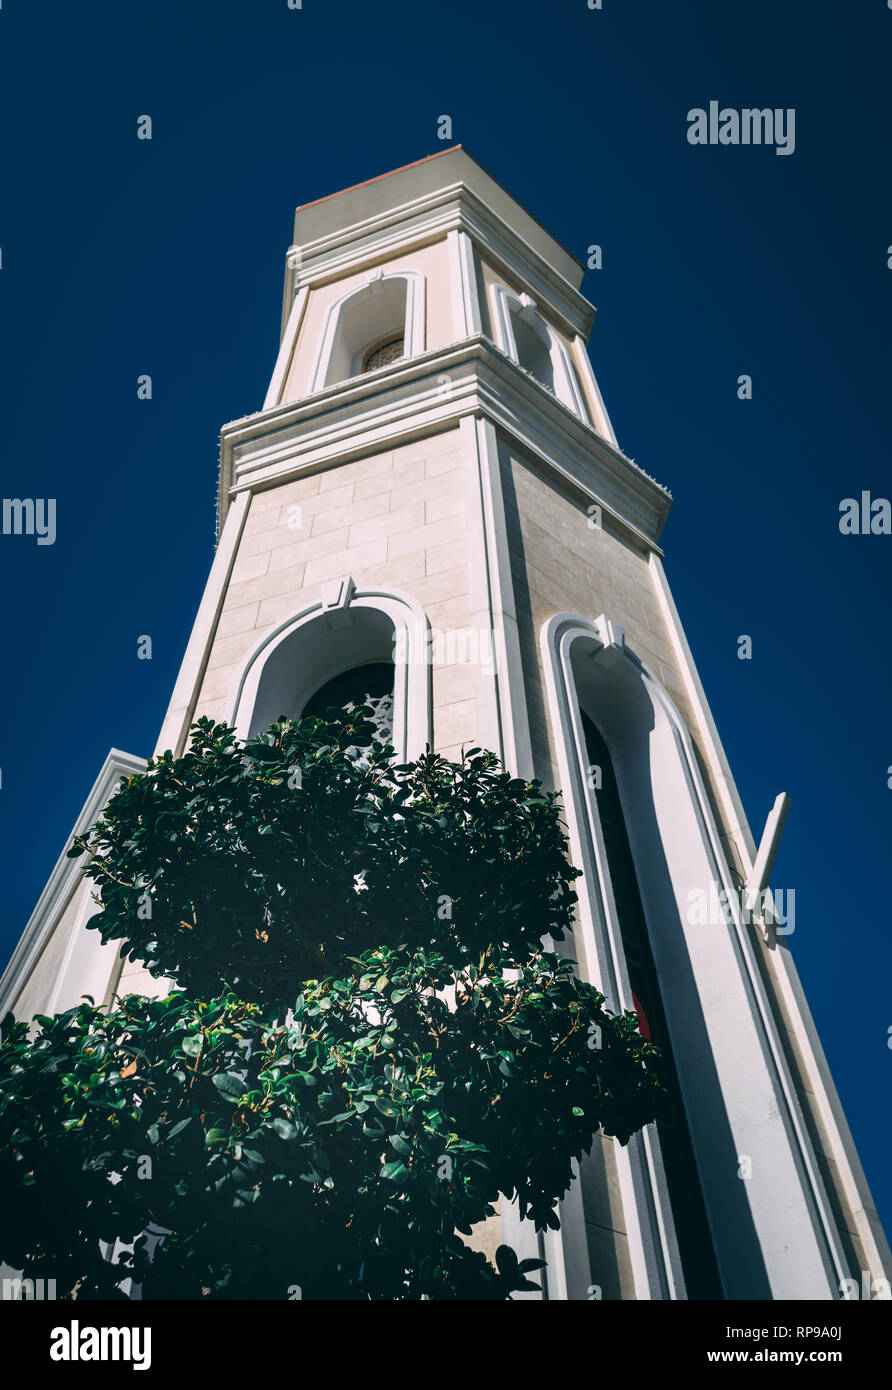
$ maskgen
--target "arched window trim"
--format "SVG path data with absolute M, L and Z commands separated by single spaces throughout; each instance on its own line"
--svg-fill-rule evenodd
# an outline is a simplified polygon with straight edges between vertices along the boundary
M 394 718 L 393 743 L 397 763 L 412 761 L 421 755 L 432 741 L 430 672 L 427 617 L 421 605 L 409 595 L 397 590 L 377 589 L 355 591 L 352 580 L 346 578 L 324 586 L 319 599 L 298 609 L 291 617 L 283 621 L 250 652 L 242 665 L 232 702 L 229 720 L 240 739 L 248 738 L 264 668 L 275 652 L 298 632 L 317 626 L 318 632 L 305 634 L 310 641 L 325 641 L 333 629 L 350 622 L 350 610 L 374 609 L 386 615 L 394 625 Z M 301 705 L 316 689 L 297 690 L 296 702 Z
M 516 364 L 521 365 L 512 320 L 514 312 L 518 313 L 547 346 L 553 369 L 556 397 L 582 420 L 587 422 L 587 413 L 583 397 L 566 347 L 538 310 L 536 303 L 526 294 L 519 295 L 501 283 L 490 286 L 493 321 L 498 345 Z
M 685 802 L 693 814 L 698 834 L 694 844 L 688 835 L 687 852 L 700 855 L 703 869 L 696 877 L 725 890 L 740 981 L 758 1036 L 758 1047 L 778 1102 L 783 1096 L 784 1131 L 796 1177 L 786 1199 L 802 1207 L 802 1181 L 813 1203 L 812 1231 L 828 1273 L 845 1263 L 813 1148 L 806 1130 L 771 1009 L 739 908 L 739 901 L 688 731 L 667 690 L 625 644 L 623 630 L 604 615 L 593 621 L 574 613 L 558 613 L 545 623 L 539 636 L 572 860 L 584 872 L 579 882 L 579 924 L 587 977 L 607 995 L 609 1007 L 633 1007 L 594 790 L 589 785 L 588 760 L 573 661 L 573 647 L 583 642 L 586 656 L 607 668 L 625 663 L 625 673 L 640 682 L 653 718 L 635 734 L 653 780 L 663 773 L 662 810 L 666 822 L 682 818 Z M 655 1126 L 650 1125 L 617 1153 L 637 1297 L 645 1298 L 683 1297 L 683 1281 Z M 659 822 L 674 901 L 663 904 L 670 921 L 686 901 L 683 854 L 673 836 L 674 825 Z M 710 983 L 686 927 L 691 975 L 702 998 L 710 995 Z M 738 1256 L 725 1231 L 723 1248 L 717 1239 L 715 1253 L 724 1279 Z M 745 1111 L 748 1102 L 740 1087 L 729 1089 L 726 1078 L 723 1090 L 726 1110 Z M 701 1179 L 707 1176 L 714 1153 L 701 1151 L 694 1142 Z M 775 1192 L 759 1214 L 762 1234 L 774 1224 L 771 1213 Z M 775 1278 L 788 1253 L 784 1248 L 770 1275 Z M 784 1179 L 775 1164 L 772 1177 L 778 1189 Z M 660 729 L 671 736 L 659 744 Z M 773 1168 L 767 1152 L 761 1164 Z M 784 1180 L 792 1181 L 789 1165 Z
M 404 347 L 403 359 L 409 359 L 423 352 L 425 345 L 425 276 L 420 272 L 407 270 L 387 274 L 379 269 L 369 276 L 365 283 L 346 292 L 329 307 L 311 376 L 310 395 L 324 388 L 335 344 L 345 315 L 349 307 L 358 299 L 372 297 L 387 281 L 400 280 L 405 281 L 406 293 L 405 317 L 403 329 Z
M 557 749 L 560 783 L 569 833 L 572 862 L 583 870 L 583 881 L 577 882 L 579 923 L 585 977 L 606 995 L 607 1007 L 616 1012 L 635 1011 L 595 793 L 589 785 L 587 748 L 575 680 L 570 662 L 572 645 L 583 637 L 616 655 L 615 629 L 605 617 L 593 623 L 575 615 L 562 614 L 550 620 L 543 629 L 541 640 L 546 667 L 546 681 Z M 682 1269 L 656 1126 L 650 1124 L 616 1152 L 617 1165 L 637 1299 L 677 1299 L 685 1297 Z

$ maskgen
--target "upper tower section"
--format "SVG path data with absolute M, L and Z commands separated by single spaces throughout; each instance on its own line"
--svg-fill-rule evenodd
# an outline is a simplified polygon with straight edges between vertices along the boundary
M 589 333 L 595 310 L 579 294 L 583 267 L 508 195 L 461 147 L 457 147 L 296 210 L 293 245 L 288 252 L 282 327 L 285 338 L 295 305 L 300 302 L 300 325 L 289 345 L 288 364 L 271 405 L 299 399 L 363 374 L 438 351 L 482 332 L 580 412 L 584 407 L 570 360 L 575 337 Z
M 292 477 L 297 459 L 305 472 L 316 458 L 335 461 L 332 445 L 343 436 L 357 452 L 407 442 L 458 424 L 464 415 L 484 416 L 514 433 L 545 465 L 552 456 L 623 526 L 654 545 L 669 507 L 669 496 L 620 452 L 586 352 L 596 310 L 580 292 L 584 266 L 519 205 L 460 145 L 297 209 L 286 266 L 280 351 L 261 413 L 226 427 L 222 436 L 220 522 L 235 492 L 281 480 L 286 455 Z

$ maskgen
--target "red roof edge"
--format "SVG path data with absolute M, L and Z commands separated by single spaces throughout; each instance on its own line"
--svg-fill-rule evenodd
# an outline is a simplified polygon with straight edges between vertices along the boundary
M 382 180 L 398 173 L 420 165 L 464 147 L 460 144 L 456 144 L 436 153 L 411 162 L 387 172 L 307 203 L 297 206 L 296 212 L 315 206 L 331 199 Z

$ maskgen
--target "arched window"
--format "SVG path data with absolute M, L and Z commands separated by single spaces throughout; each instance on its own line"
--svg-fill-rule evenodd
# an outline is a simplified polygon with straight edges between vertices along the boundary
M 536 315 L 532 322 L 523 316 L 523 311 L 518 308 L 511 308 L 511 323 L 519 365 L 529 372 L 553 394 L 556 394 L 554 366 L 551 356 L 551 343 L 547 328 L 540 316 Z
M 695 1251 L 703 1230 L 689 1204 L 698 1182 L 723 1298 L 799 1297 L 807 1276 L 816 1297 L 828 1297 L 827 1272 L 837 1261 L 831 1211 L 741 906 L 690 734 L 667 691 L 625 643 L 623 631 L 603 615 L 595 621 L 565 612 L 548 619 L 540 635 L 548 702 L 573 862 L 580 868 L 578 943 L 581 971 L 606 995 L 611 1009 L 643 1009 L 655 1042 L 664 1047 L 680 1100 L 675 1127 L 647 1125 L 616 1157 L 637 1298 L 697 1297 L 705 1269 Z M 693 906 L 709 895 L 722 905 L 707 919 Z
M 230 722 L 241 739 L 265 729 L 281 716 L 296 718 L 308 713 L 324 716 L 326 710 L 371 703 L 381 740 L 393 745 L 397 762 L 408 762 L 420 756 L 431 739 L 430 672 L 427 617 L 420 605 L 408 595 L 388 590 L 355 591 L 351 580 L 347 578 L 323 586 L 320 599 L 307 605 L 269 634 L 246 659 L 236 686 Z
M 410 271 L 387 274 L 379 270 L 372 275 L 365 284 L 348 292 L 330 307 L 311 379 L 311 393 L 416 355 L 424 349 L 424 277 L 419 273 Z
M 595 798 L 628 977 L 632 1007 L 638 1015 L 640 1033 L 662 1050 L 662 1075 L 674 1102 L 674 1111 L 656 1124 L 688 1299 L 721 1299 L 722 1292 L 670 1039 L 616 775 L 608 746 L 596 724 L 581 706 L 581 719 L 589 768 L 598 770 Z
M 518 295 L 503 285 L 494 285 L 491 290 L 494 329 L 498 343 L 502 350 L 552 394 L 582 419 L 587 419 L 582 396 L 573 366 L 565 346 L 538 310 L 534 301 L 526 294 Z

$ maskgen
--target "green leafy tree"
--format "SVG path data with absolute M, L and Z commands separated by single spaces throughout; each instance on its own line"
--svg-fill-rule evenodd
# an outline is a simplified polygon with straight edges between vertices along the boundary
M 0 1259 L 28 1275 L 48 1275 L 79 1297 L 123 1297 L 131 1278 L 148 1298 L 502 1298 L 534 1285 L 527 1276 L 540 1265 L 501 1246 L 495 1268 L 463 1239 L 505 1193 L 541 1228 L 558 1226 L 555 1205 L 598 1127 L 624 1142 L 666 1105 L 653 1047 L 638 1034 L 636 1016 L 607 1014 L 602 994 L 576 977 L 570 960 L 542 947 L 543 936 L 562 942 L 571 928 L 576 897 L 555 797 L 500 770 L 495 755 L 473 748 L 458 765 L 429 753 L 410 766 L 392 766 L 363 708 L 337 720 L 282 721 L 242 746 L 228 726 L 199 720 L 184 757 L 165 754 L 122 784 L 91 831 L 69 853 L 85 853 L 99 911 L 89 925 L 174 988 L 162 999 L 130 995 L 105 1010 L 88 1001 L 54 1018 L 5 1022 L 0 1050 Z

